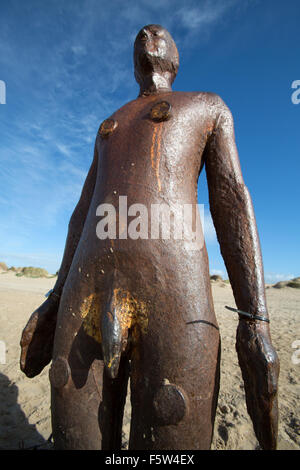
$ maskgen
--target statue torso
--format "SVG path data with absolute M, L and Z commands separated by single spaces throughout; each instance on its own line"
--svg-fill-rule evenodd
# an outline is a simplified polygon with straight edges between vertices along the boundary
M 205 301 L 212 309 L 206 248 L 203 240 L 197 250 L 190 250 L 184 241 L 180 240 L 151 239 L 149 226 L 149 239 L 119 239 L 118 227 L 116 239 L 108 239 L 100 240 L 96 233 L 96 227 L 101 218 L 95 214 L 100 204 L 111 204 L 116 210 L 117 228 L 119 221 L 118 209 L 120 196 L 126 196 L 128 209 L 132 204 L 143 204 L 151 214 L 151 204 L 166 204 L 172 209 L 175 204 L 197 204 L 197 183 L 200 170 L 203 151 L 215 124 L 217 111 L 214 105 L 214 95 L 203 93 L 182 93 L 172 92 L 138 99 L 127 104 L 114 113 L 109 119 L 114 121 L 114 130 L 106 137 L 97 136 L 96 146 L 98 154 L 98 170 L 94 194 L 81 238 L 72 267 L 74 275 L 80 270 L 80 276 L 90 285 L 92 278 L 100 289 L 106 291 L 111 284 L 126 285 L 128 290 L 150 288 L 152 294 L 162 288 L 168 296 L 175 288 L 177 300 L 179 299 L 178 285 L 181 291 L 180 296 L 194 298 L 196 303 Z M 170 117 L 166 120 L 152 120 L 151 110 L 155 104 L 164 101 L 171 105 Z M 206 294 L 198 296 L 201 291 Z M 128 217 L 128 225 L 132 218 Z
M 117 195 L 127 195 L 129 204 L 138 203 L 148 204 L 161 202 L 172 203 L 197 203 L 197 182 L 201 164 L 202 154 L 208 138 L 214 126 L 216 109 L 211 105 L 212 99 L 210 94 L 202 93 L 190 93 L 173 92 L 139 98 L 127 104 L 114 113 L 111 117 L 117 124 L 116 130 L 106 137 L 102 137 L 98 134 L 96 142 L 99 158 L 97 181 L 94 196 L 94 201 L 97 205 L 104 201 L 115 200 Z M 170 106 L 170 117 L 166 120 L 154 120 L 150 111 L 161 101 L 167 102 Z

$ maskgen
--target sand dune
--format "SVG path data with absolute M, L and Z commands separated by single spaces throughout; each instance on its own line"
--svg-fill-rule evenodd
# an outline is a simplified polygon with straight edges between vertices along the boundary
M 50 393 L 48 377 L 48 366 L 37 378 L 29 379 L 19 370 L 20 338 L 22 330 L 33 310 L 45 300 L 44 294 L 53 286 L 55 279 L 18 277 L 12 272 L 1 272 L 0 277 L 0 297 L 1 301 L 0 320 L 1 324 L 0 341 L 5 342 L 6 352 L 6 364 L 0 364 L 0 449 L 15 449 L 40 445 L 45 448 L 49 447 L 46 442 L 51 433 L 50 406 Z M 237 323 L 237 315 L 225 309 L 225 305 L 235 305 L 230 284 L 213 280 L 212 285 L 215 307 L 222 339 L 221 384 L 212 449 L 255 449 L 259 447 L 252 428 L 252 424 L 246 410 L 243 384 L 235 350 L 235 334 Z M 286 286 L 282 289 L 267 288 L 266 292 L 271 322 L 272 339 L 279 356 L 281 364 L 281 370 L 279 386 L 279 407 L 280 415 L 278 449 L 300 449 L 300 391 L 299 380 L 300 364 L 294 363 L 292 356 L 295 351 L 292 346 L 293 341 L 300 340 L 300 290 Z M 128 439 L 130 420 L 130 408 L 128 399 L 124 419 L 124 447 Z

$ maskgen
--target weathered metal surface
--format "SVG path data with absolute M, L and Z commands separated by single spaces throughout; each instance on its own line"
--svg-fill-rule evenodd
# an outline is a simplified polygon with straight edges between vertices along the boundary
M 103 121 L 99 128 L 99 130 L 98 132 L 101 137 L 104 138 L 108 137 L 110 135 L 115 131 L 118 126 L 118 122 L 112 119 L 107 119 Z
M 151 109 L 151 118 L 155 121 L 159 121 L 157 122 L 164 121 L 170 119 L 171 115 L 171 106 L 168 102 L 164 101 L 160 101 L 160 102 L 155 104 Z
M 55 361 L 54 360 L 49 371 L 49 378 L 52 385 L 56 388 L 60 388 L 64 387 L 67 383 L 69 379 L 70 375 L 70 368 L 66 359 L 61 357 L 57 357 Z
M 154 398 L 154 407 L 156 414 L 157 421 L 164 425 L 176 425 L 183 419 L 187 412 L 188 407 L 187 400 L 185 396 L 183 391 L 175 385 L 171 384 L 163 384 L 156 394 Z
M 179 63 L 176 46 L 169 33 L 159 25 L 148 25 L 137 34 L 134 51 L 135 76 L 140 86 L 140 96 L 120 108 L 102 124 L 95 145 L 94 158 L 79 201 L 71 218 L 64 256 L 54 292 L 61 296 L 59 306 L 48 299 L 29 321 L 23 333 L 21 369 L 30 376 L 35 376 L 52 358 L 54 367 L 58 358 L 64 358 L 70 369 L 70 377 L 63 387 L 52 386 L 52 418 L 55 447 L 63 449 L 120 449 L 122 417 L 130 365 L 132 416 L 129 449 L 210 449 L 219 387 L 220 338 L 213 305 L 206 248 L 204 242 L 198 242 L 197 250 L 190 250 L 184 240 L 152 238 L 149 226 L 147 236 L 136 239 L 124 237 L 125 224 L 120 215 L 116 215 L 119 236 L 99 240 L 96 230 L 99 219 L 96 214 L 99 205 L 106 202 L 118 208 L 119 196 L 126 195 L 128 207 L 136 203 L 143 204 L 150 214 L 153 204 L 166 203 L 176 211 L 177 204 L 197 204 L 197 182 L 202 166 L 206 167 L 211 211 L 238 309 L 267 317 L 260 248 L 251 200 L 242 178 L 234 137 L 232 117 L 226 105 L 216 94 L 197 92 L 172 92 L 171 85 L 176 75 Z M 268 323 L 241 317 L 237 334 L 237 350 L 245 384 L 247 405 L 257 435 L 263 448 L 275 448 L 277 428 L 277 382 L 279 367 L 277 356 L 271 342 Z M 47 353 L 37 359 L 43 340 L 47 346 Z

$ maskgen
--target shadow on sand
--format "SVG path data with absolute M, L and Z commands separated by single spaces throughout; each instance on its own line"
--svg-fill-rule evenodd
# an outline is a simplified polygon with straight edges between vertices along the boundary
M 35 425 L 29 423 L 18 402 L 18 387 L 8 379 L 6 375 L 0 373 L 0 446 L 0 450 L 13 450 L 26 449 L 30 450 L 43 449 L 51 449 L 52 445 L 50 439 L 46 440 L 44 438 L 37 430 Z

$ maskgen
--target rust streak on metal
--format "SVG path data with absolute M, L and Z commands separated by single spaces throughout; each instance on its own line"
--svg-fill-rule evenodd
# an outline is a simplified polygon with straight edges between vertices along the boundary
M 154 126 L 154 128 L 152 138 L 152 142 L 151 151 L 150 149 L 151 162 L 152 168 L 155 168 L 155 153 L 156 137 L 158 129 L 157 126 Z
M 152 167 L 155 171 L 156 178 L 159 191 L 161 191 L 161 183 L 159 173 L 159 169 L 161 153 L 160 148 L 161 150 L 161 140 L 162 134 L 163 124 L 162 122 L 160 123 L 154 127 L 154 129 L 152 137 L 152 144 L 150 152 L 151 158 L 151 163 Z
M 130 328 L 137 324 L 139 325 L 142 332 L 146 334 L 148 323 L 148 311 L 147 306 L 145 302 L 137 299 L 129 292 L 123 289 L 117 288 L 114 291 L 112 303 L 117 313 L 121 326 L 122 331 L 122 335 L 125 336 Z
M 155 169 L 156 171 L 156 176 L 158 185 L 159 193 L 161 190 L 161 184 L 159 172 L 160 161 L 161 153 L 161 140 L 163 127 L 163 123 L 160 123 L 159 128 L 159 130 L 157 140 L 157 153 Z
M 92 294 L 87 297 L 80 307 L 80 313 L 83 320 L 83 327 L 86 334 L 95 339 L 98 343 L 101 343 L 100 318 L 100 308 L 101 300 L 99 294 Z

